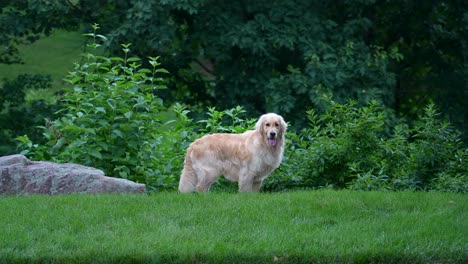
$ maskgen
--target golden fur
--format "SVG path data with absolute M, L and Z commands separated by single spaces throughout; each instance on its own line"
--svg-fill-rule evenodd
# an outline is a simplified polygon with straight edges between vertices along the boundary
M 205 136 L 194 141 L 188 148 L 184 163 L 184 168 L 180 177 L 179 188 L 179 192 L 208 191 L 211 185 L 222 175 L 230 180 L 239 182 L 239 191 L 259 191 L 263 180 L 275 169 L 280 165 L 282 159 L 284 146 L 284 138 L 287 126 L 282 117 L 276 114 L 270 113 L 261 116 L 257 123 L 254 130 L 247 131 L 241 134 L 214 134 Z

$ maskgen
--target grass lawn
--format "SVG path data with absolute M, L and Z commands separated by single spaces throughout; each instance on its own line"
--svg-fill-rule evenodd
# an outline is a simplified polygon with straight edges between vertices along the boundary
M 49 36 L 42 38 L 30 45 L 23 45 L 19 47 L 19 53 L 25 64 L 0 64 L 0 86 L 4 78 L 12 80 L 21 74 L 35 74 L 50 75 L 52 79 L 52 89 L 43 89 L 46 87 L 37 87 L 42 89 L 38 90 L 33 89 L 26 92 L 26 100 L 35 100 L 42 99 L 50 103 L 55 103 L 56 97 L 54 94 L 55 92 L 63 89 L 65 84 L 63 80 L 70 70 L 73 70 L 74 63 L 81 60 L 80 54 L 83 53 L 84 43 L 86 39 L 78 32 L 56 31 Z
M 9 263 L 37 262 L 56 263 L 133 263 L 137 262 L 218 263 L 234 262 L 277 263 L 325 263 L 332 262 L 349 263 L 468 263 L 468 200 L 466 195 L 440 193 L 323 191 L 248 194 L 226 193 L 191 194 L 161 193 L 150 195 L 115 195 L 93 196 L 88 195 L 0 197 L 0 262 Z
M 81 59 L 80 54 L 83 53 L 84 42 L 86 39 L 78 32 L 56 31 L 49 36 L 42 38 L 30 45 L 23 45 L 19 47 L 20 56 L 23 60 L 25 64 L 14 64 L 8 65 L 4 64 L 0 64 L 0 76 L 12 79 L 21 74 L 41 74 L 50 75 L 57 84 L 63 79 L 68 72 L 70 70 L 74 67 L 73 63 L 77 62 Z

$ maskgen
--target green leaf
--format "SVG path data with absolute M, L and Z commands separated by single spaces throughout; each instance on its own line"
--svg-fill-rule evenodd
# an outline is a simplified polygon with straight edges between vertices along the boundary
M 113 109 L 111 110 L 115 110 L 116 106 L 115 105 L 115 100 L 113 99 L 109 99 L 106 101 L 108 105 Z
M 98 144 L 103 150 L 108 151 L 109 147 L 109 146 L 106 142 L 100 141 L 101 142 L 97 142 L 97 146 Z
M 154 71 L 157 73 L 163 73 L 170 74 L 170 72 L 164 69 L 161 68 Z
M 121 138 L 124 139 L 125 137 L 123 132 L 119 130 L 116 129 L 112 131 L 112 133 Z
M 140 73 L 144 73 L 148 74 L 152 73 L 152 71 L 148 69 L 144 68 L 145 69 L 141 69 L 136 72 Z
M 117 61 L 124 62 L 124 59 L 119 57 L 111 57 L 110 60 L 113 61 Z
M 103 35 L 98 34 L 95 36 L 103 40 L 107 41 L 108 40 L 107 37 L 106 37 Z
M 101 159 L 102 159 L 102 156 L 99 150 L 97 149 L 90 149 L 88 153 L 90 155 L 96 158 Z
M 133 112 L 131 111 L 127 112 L 123 115 L 128 119 L 129 119 L 133 116 Z
M 141 59 L 137 57 L 130 57 L 132 58 L 128 58 L 127 61 L 128 62 L 134 62 L 142 60 Z
M 106 112 L 105 108 L 101 107 L 97 107 L 97 109 L 96 107 L 94 113 L 97 113 L 95 114 L 100 113 L 106 113 Z
M 53 147 L 52 150 L 55 151 L 59 150 L 64 144 L 66 141 L 66 139 L 62 137 L 62 139 L 61 137 Z

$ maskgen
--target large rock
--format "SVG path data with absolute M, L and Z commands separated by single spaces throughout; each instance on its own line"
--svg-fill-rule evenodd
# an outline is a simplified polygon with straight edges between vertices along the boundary
M 146 191 L 145 185 L 136 183 L 128 180 L 109 177 L 105 176 L 103 171 L 93 168 L 75 164 L 60 164 L 49 162 L 35 162 L 28 160 L 24 155 L 13 155 L 9 156 L 0 157 L 0 194 L 58 194 L 81 193 L 142 193 Z

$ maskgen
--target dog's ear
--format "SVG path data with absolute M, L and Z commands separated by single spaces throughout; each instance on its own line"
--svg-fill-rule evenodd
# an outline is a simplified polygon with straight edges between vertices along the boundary
M 280 132 L 278 132 L 282 135 L 280 136 L 284 136 L 284 135 L 286 132 L 287 128 L 287 124 L 281 116 L 279 116 L 280 118 Z
M 287 124 L 281 116 L 280 118 L 280 122 L 282 127 L 282 131 L 284 132 L 286 131 L 288 126 L 287 125 Z
M 265 117 L 265 115 L 262 115 L 257 122 L 255 126 L 255 130 L 260 131 L 258 132 L 262 133 L 264 132 L 264 128 L 263 124 Z

